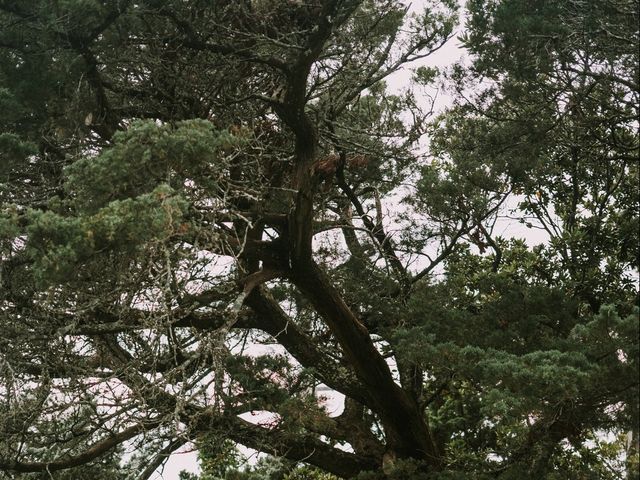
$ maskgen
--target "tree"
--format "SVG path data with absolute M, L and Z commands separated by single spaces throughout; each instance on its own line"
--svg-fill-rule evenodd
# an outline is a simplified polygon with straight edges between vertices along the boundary
M 66 469 L 90 468 L 121 445 L 137 451 L 127 468 L 146 479 L 173 452 L 188 442 L 201 446 L 215 476 L 236 465 L 228 445 L 241 444 L 293 463 L 303 462 L 321 470 L 292 470 L 287 474 L 369 479 L 496 478 L 617 478 L 637 466 L 638 380 L 638 154 L 638 8 L 630 1 L 470 1 L 465 41 L 473 63 L 455 70 L 449 80 L 460 91 L 456 106 L 430 123 L 425 93 L 436 73 L 420 66 L 406 91 L 391 93 L 384 83 L 389 76 L 440 48 L 454 31 L 456 2 L 425 3 L 420 14 L 393 0 L 254 1 L 230 2 L 131 1 L 0 2 L 0 175 L 1 321 L 0 469 L 10 475 L 65 475 Z M 528 228 L 542 228 L 550 239 L 539 246 L 496 234 L 508 212 Z M 315 392 L 320 383 L 345 395 L 344 412 L 333 417 L 324 410 Z M 246 420 L 251 412 L 262 412 L 257 423 Z M 429 138 L 429 154 L 419 148 Z

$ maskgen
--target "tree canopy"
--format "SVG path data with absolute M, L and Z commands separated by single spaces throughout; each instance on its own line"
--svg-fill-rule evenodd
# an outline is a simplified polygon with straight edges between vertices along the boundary
M 455 0 L 427 0 L 414 7 L 395 0 L 246 0 L 236 1 L 120 0 L 0 1 L 0 478 L 150 478 L 169 455 L 187 444 L 200 450 L 204 479 L 430 479 L 485 478 L 607 479 L 638 478 L 639 369 L 638 270 L 640 261 L 638 159 L 639 3 L 629 0 L 470 0 L 462 12 Z M 440 72 L 419 63 L 454 37 L 461 12 L 467 61 Z M 257 466 L 242 469 L 235 448 L 240 444 L 270 456 Z M 336 416 L 323 407 L 320 385 L 344 395 L 344 409 Z M 455 100 L 445 112 L 433 114 L 434 91 L 444 87 Z M 402 70 L 408 79 L 402 89 L 389 88 L 389 78 Z

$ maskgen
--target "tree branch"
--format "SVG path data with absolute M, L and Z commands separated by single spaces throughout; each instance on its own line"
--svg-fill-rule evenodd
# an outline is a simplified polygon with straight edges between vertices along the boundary
M 35 472 L 51 472 L 71 468 L 88 463 L 107 453 L 116 446 L 146 431 L 154 429 L 160 425 L 161 421 L 149 421 L 132 426 L 116 434 L 112 434 L 104 439 L 94 443 L 83 452 L 77 455 L 44 462 L 23 462 L 11 460 L 0 459 L 0 470 L 6 470 L 24 473 Z

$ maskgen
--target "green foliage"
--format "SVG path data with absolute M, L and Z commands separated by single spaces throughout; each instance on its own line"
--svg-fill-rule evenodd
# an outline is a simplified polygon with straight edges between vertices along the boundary
M 288 473 L 282 480 L 337 480 L 337 477 L 328 473 L 324 473 L 317 469 L 306 466 L 302 466 L 304 467 L 299 467 Z
M 630 477 L 638 462 L 640 350 L 637 276 L 640 263 L 638 136 L 638 8 L 628 0 L 469 0 L 462 39 L 470 60 L 449 70 L 417 65 L 405 89 L 390 91 L 390 76 L 442 47 L 456 29 L 458 2 L 446 0 L 410 7 L 396 0 L 332 1 L 112 1 L 87 0 L 0 2 L 0 359 L 0 469 L 2 478 L 47 478 L 44 462 L 59 461 L 73 469 L 52 473 L 51 478 L 133 478 L 187 441 L 198 449 L 202 475 L 181 473 L 182 480 L 425 480 L 542 478 L 552 480 Z M 454 97 L 453 106 L 432 119 L 430 101 L 440 77 Z M 326 386 L 345 395 L 343 412 L 330 412 L 320 394 Z M 238 444 L 262 452 L 256 465 L 246 465 Z M 135 452 L 119 471 L 122 447 Z M 256 412 L 269 420 L 255 425 Z
M 2 133 L 0 136 L 0 150 L 3 155 L 3 167 L 6 168 L 8 163 L 14 161 L 24 158 L 36 153 L 36 149 L 35 144 L 21 141 L 17 135 L 9 133 Z
M 200 475 L 191 474 L 185 471 L 180 473 L 180 480 L 338 480 L 338 477 L 309 466 L 300 464 L 269 456 L 260 458 L 255 465 L 241 465 L 239 454 L 234 445 L 225 441 L 213 443 L 207 439 L 200 447 L 199 454 L 201 473 Z
M 92 215 L 73 217 L 68 217 L 49 211 L 43 212 L 33 211 L 29 213 L 30 224 L 27 230 L 28 240 L 27 251 L 34 257 L 34 270 L 38 279 L 45 282 L 66 281 L 73 279 L 78 268 L 98 256 L 114 252 L 131 255 L 143 245 L 151 241 L 161 242 L 184 231 L 184 215 L 187 209 L 187 203 L 173 192 L 167 185 L 160 185 L 150 192 L 129 199 L 112 201 Z
M 231 442 L 222 438 L 209 437 L 198 442 L 198 450 L 201 469 L 203 473 L 199 477 L 200 480 L 207 480 L 226 479 L 239 467 L 241 462 L 241 457 L 235 445 Z
M 93 213 L 110 201 L 135 197 L 149 192 L 161 183 L 171 184 L 173 188 L 184 188 L 185 181 L 190 180 L 214 188 L 226 165 L 221 157 L 224 150 L 232 147 L 235 143 L 230 134 L 215 132 L 211 123 L 203 120 L 179 121 L 175 126 L 167 125 L 160 126 L 150 121 L 133 123 L 126 131 L 117 133 L 113 139 L 114 145 L 95 158 L 89 157 L 76 161 L 65 169 L 67 177 L 66 188 L 75 200 L 75 206 L 85 212 Z

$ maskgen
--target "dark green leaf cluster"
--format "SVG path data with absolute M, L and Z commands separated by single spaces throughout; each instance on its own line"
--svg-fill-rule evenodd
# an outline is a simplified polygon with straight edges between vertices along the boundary
M 638 461 L 640 374 L 638 270 L 640 263 L 638 4 L 627 0 L 470 0 L 462 40 L 470 60 L 447 71 L 416 63 L 441 48 L 456 30 L 458 3 L 450 0 L 408 6 L 398 0 L 238 1 L 86 0 L 14 2 L 0 0 L 0 459 L 2 478 L 121 478 L 147 477 L 177 450 L 188 445 L 198 449 L 202 475 L 180 474 L 183 480 L 300 480 L 611 479 L 632 476 Z M 431 119 L 438 77 L 454 97 L 452 106 Z M 391 78 L 403 70 L 410 79 L 402 90 L 390 91 Z M 256 465 L 246 465 L 240 445 L 262 453 Z M 326 388 L 339 395 L 340 409 L 326 404 Z M 118 472 L 124 444 L 133 452 Z

